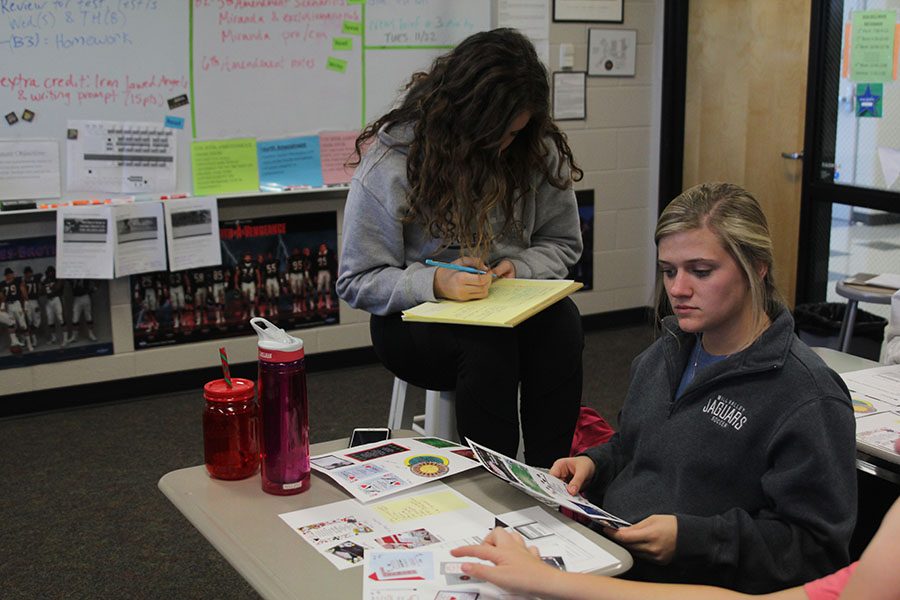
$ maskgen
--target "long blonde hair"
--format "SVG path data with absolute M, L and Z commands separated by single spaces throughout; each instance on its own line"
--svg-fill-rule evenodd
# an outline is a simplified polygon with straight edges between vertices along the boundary
M 655 232 L 655 241 L 657 246 L 662 238 L 672 234 L 706 227 L 717 237 L 723 247 L 735 260 L 741 269 L 749 286 L 754 323 L 760 323 L 765 315 L 773 319 L 785 304 L 775 284 L 773 269 L 773 245 L 766 218 L 758 202 L 749 192 L 737 185 L 728 183 L 703 183 L 684 191 L 665 208 L 659 218 Z M 673 312 L 663 284 L 662 278 L 658 276 L 656 284 L 656 321 Z M 765 274 L 760 278 L 759 271 L 764 268 Z

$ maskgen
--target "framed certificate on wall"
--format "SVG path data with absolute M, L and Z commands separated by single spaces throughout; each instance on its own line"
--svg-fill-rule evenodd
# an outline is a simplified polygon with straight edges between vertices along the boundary
M 588 38 L 588 76 L 635 76 L 636 47 L 636 30 L 622 29 L 610 29 L 590 28 Z
M 624 19 L 623 0 L 554 0 L 553 7 L 553 22 L 591 22 L 622 23 Z

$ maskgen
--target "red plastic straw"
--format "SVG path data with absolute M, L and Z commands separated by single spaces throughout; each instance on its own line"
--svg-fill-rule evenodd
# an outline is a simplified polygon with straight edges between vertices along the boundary
M 219 347 L 219 354 L 222 366 L 223 372 L 223 376 L 226 383 L 227 387 L 232 388 L 232 383 L 228 362 L 227 355 L 225 347 Z

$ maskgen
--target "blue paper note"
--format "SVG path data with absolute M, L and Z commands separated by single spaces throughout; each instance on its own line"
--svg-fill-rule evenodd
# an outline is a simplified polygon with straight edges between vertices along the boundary
M 184 128 L 185 119 L 180 117 L 166 116 L 165 119 L 164 126 L 169 128 L 182 129 Z
M 323 183 L 320 156 L 320 148 L 318 136 L 305 136 L 257 142 L 260 188 L 264 190 L 281 190 L 286 188 L 303 186 L 322 187 Z

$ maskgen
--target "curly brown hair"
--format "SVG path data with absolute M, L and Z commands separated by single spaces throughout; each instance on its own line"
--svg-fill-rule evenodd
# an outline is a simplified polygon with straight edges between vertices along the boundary
M 449 245 L 458 242 L 463 252 L 486 260 L 493 240 L 503 235 L 522 235 L 520 221 L 513 211 L 518 199 L 533 189 L 535 173 L 541 173 L 550 185 L 563 190 L 582 178 L 584 172 L 576 165 L 565 135 L 550 118 L 548 74 L 530 41 L 516 30 L 505 28 L 472 34 L 449 52 L 435 59 L 428 72 L 417 72 L 411 77 L 401 104 L 367 126 L 356 140 L 356 153 L 350 165 L 359 165 L 365 145 L 381 130 L 396 125 L 410 124 L 414 135 L 408 145 L 407 173 L 410 209 L 404 222 L 419 221 L 431 235 Z M 503 138 L 512 121 L 526 111 L 532 118 L 505 150 L 500 151 Z M 500 231 L 494 231 L 489 216 L 500 205 L 505 220 Z M 554 171 L 548 164 L 548 140 L 552 141 L 560 158 Z

